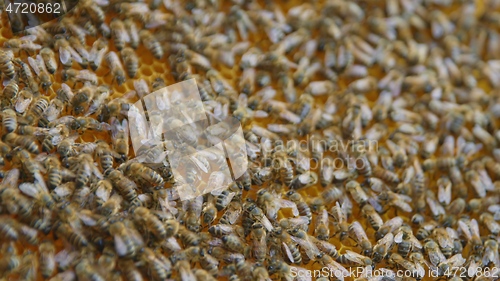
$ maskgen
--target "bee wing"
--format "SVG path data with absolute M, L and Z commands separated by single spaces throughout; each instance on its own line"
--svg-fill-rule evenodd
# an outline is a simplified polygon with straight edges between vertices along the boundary
M 336 274 L 335 277 L 342 281 L 345 279 L 343 278 L 349 276 L 349 271 L 343 266 L 337 262 L 332 259 L 332 260 L 329 261 L 331 262 L 325 265 L 333 272 L 339 272 L 342 274 Z M 341 276 L 336 276 L 339 275 Z
M 104 177 L 103 175 L 97 167 L 97 166 L 92 165 L 92 172 L 94 176 L 98 179 L 103 179 Z
M 316 245 L 307 239 L 304 239 L 298 238 L 294 236 L 290 236 L 293 241 L 297 243 L 305 250 L 308 257 L 313 260 L 317 257 L 315 256 L 320 253 L 320 252 Z
M 495 251 L 491 249 L 488 249 L 484 251 L 484 255 L 482 260 L 482 264 L 484 265 L 488 265 L 491 261 L 495 266 L 498 266 L 500 264 L 500 260 L 498 251 Z
M 105 202 L 110 198 L 110 195 L 112 190 L 100 187 L 96 189 L 95 194 L 98 198 Z
M 40 56 L 42 55 L 37 55 L 36 58 L 37 63 L 39 67 L 42 72 L 48 73 L 48 71 L 45 65 L 45 63 L 42 57 Z
M 24 41 L 28 41 L 32 42 L 36 40 L 37 39 L 36 35 L 28 35 L 24 36 L 18 39 Z
M 397 243 L 401 243 L 403 240 L 403 232 L 401 231 L 397 233 L 395 237 L 394 235 L 394 242 Z
M 369 197 L 368 200 L 368 201 L 373 207 L 377 212 L 382 212 L 383 208 L 380 204 L 377 199 L 373 197 Z
M 209 173 L 208 172 L 209 167 L 205 166 L 198 158 L 193 155 L 189 156 L 196 166 L 205 173 Z
M 18 188 L 24 194 L 29 196 L 33 198 L 37 198 L 40 193 L 40 190 L 36 188 L 36 185 L 32 183 L 24 182 L 25 183 L 21 183 Z
M 447 231 L 450 238 L 451 239 L 459 239 L 458 232 L 457 234 L 456 230 L 449 227 L 447 227 L 446 230 Z
M 346 252 L 344 255 L 347 259 L 351 261 L 359 264 L 364 265 L 364 261 L 367 257 L 364 256 L 355 252 L 348 250 L 346 250 Z
M 282 208 L 291 208 L 293 216 L 298 216 L 299 214 L 299 212 L 296 203 L 293 202 L 289 200 L 283 199 L 281 199 L 279 204 L 281 207 Z
M 466 260 L 467 259 L 463 258 L 461 253 L 458 253 L 451 257 L 446 261 L 451 267 L 459 267 L 465 264 Z
M 111 121 L 110 119 L 111 128 L 112 138 L 115 139 L 117 138 L 119 133 L 121 129 L 121 125 L 118 119 L 117 119 L 113 117 Z
M 468 276 L 472 278 L 472 277 L 477 276 L 477 271 L 480 266 L 476 263 L 474 259 L 471 259 L 470 263 L 469 264 L 468 271 L 467 269 Z
M 480 236 L 479 227 L 476 219 L 471 219 L 469 225 L 470 225 L 470 229 L 473 236 L 481 237 Z
M 41 173 L 39 172 L 38 172 L 34 174 L 34 180 L 35 184 L 39 184 L 38 185 L 43 191 L 47 193 L 49 192 L 44 179 Z M 43 169 L 44 170 L 44 167 L 40 167 L 41 170 Z M 44 171 L 42 171 L 42 172 L 46 172 Z
M 61 266 L 65 266 L 71 264 L 79 255 L 80 254 L 76 251 L 71 251 L 70 253 L 67 249 L 63 249 L 54 256 L 56 257 L 54 257 L 58 265 L 59 264 Z
M 6 79 L 4 78 L 2 85 L 5 87 L 6 86 L 12 81 L 16 81 L 15 78 L 16 80 L 16 76 L 15 76 L 11 79 Z M 15 73 L 14 75 L 16 75 Z
M 83 61 L 83 60 L 79 53 L 75 51 L 72 47 L 68 47 L 68 50 L 72 58 L 79 63 L 82 63 Z
M 79 212 L 78 215 L 81 221 L 87 226 L 93 226 L 97 225 L 97 220 L 88 214 L 89 213 Z
M 6 173 L 4 178 L 1 184 L 0 190 L 6 188 L 13 186 L 15 186 L 15 184 L 17 184 L 20 174 L 20 170 L 16 168 L 14 168 L 6 172 Z
M 124 256 L 127 252 L 127 248 L 125 243 L 122 238 L 118 235 L 115 235 L 114 238 L 114 244 L 116 253 L 120 256 Z
M 71 89 L 66 83 L 62 83 L 61 85 L 61 89 L 62 88 L 64 92 L 63 92 L 66 96 L 67 100 L 69 100 L 73 99 L 74 95 L 74 94 Z
M 268 231 L 270 231 L 274 229 L 271 223 L 267 217 L 265 216 L 263 216 L 259 218 L 259 220 L 264 226 L 267 230 Z
M 284 241 L 283 243 L 282 241 L 282 245 L 284 249 L 287 256 L 291 263 L 294 263 L 295 262 L 293 256 L 293 254 L 292 254 L 290 249 L 289 248 Z
M 445 215 L 446 213 L 444 207 L 437 202 L 433 199 L 429 197 L 427 197 L 426 200 L 428 204 L 430 209 L 434 216 Z
M 59 55 L 61 63 L 65 64 L 68 63 L 71 57 L 71 53 L 69 51 L 62 47 L 60 47 L 59 50 Z
M 174 204 L 173 207 L 168 199 L 169 198 L 164 198 L 166 199 L 158 199 L 159 204 L 162 209 L 162 211 L 167 212 L 167 211 L 174 215 L 177 215 L 178 211 L 177 207 L 176 209 Z M 174 203 L 175 205 L 175 202 Z
M 377 242 L 377 245 L 387 245 L 385 246 L 390 247 L 395 239 L 394 240 L 394 236 L 392 232 L 390 232 L 387 234 Z
M 409 240 L 410 240 L 410 241 L 413 245 L 415 247 L 419 249 L 422 249 L 422 245 L 418 239 L 412 235 L 411 236 Z
M 73 194 L 73 190 L 71 188 L 70 189 L 66 183 L 65 185 L 61 185 L 56 187 L 53 191 L 53 192 L 57 197 L 64 198 L 72 194 Z
M 16 101 L 15 108 L 18 113 L 24 113 L 28 107 L 31 103 L 32 99 L 32 97 L 25 99 L 22 97 L 20 95 Z
M 228 221 L 233 224 L 234 223 L 237 221 L 240 216 L 242 212 L 242 211 L 243 210 L 240 209 L 236 210 L 230 213 L 228 217 Z
M 416 264 L 415 262 L 415 265 L 417 273 L 418 276 L 423 277 L 425 276 L 425 269 L 422 264 L 421 264 L 417 262 Z
M 37 61 L 33 58 L 32 57 L 28 57 L 28 62 L 29 64 L 32 68 L 36 74 L 36 75 L 40 75 L 40 71 L 41 72 L 38 65 Z

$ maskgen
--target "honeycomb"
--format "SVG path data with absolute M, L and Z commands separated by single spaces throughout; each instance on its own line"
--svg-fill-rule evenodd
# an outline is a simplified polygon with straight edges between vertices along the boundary
M 135 79 L 127 79 L 125 83 L 119 86 L 114 80 L 106 66 L 102 66 L 95 72 L 98 77 L 99 84 L 111 85 L 112 92 L 111 99 L 120 97 L 130 91 L 134 90 L 134 81 L 138 79 L 144 79 L 150 86 L 156 78 L 162 78 L 167 86 L 179 82 L 173 77 L 168 55 L 174 54 L 166 51 L 162 59 L 155 59 L 142 43 L 136 51 L 140 59 L 140 66 Z M 415 1 L 428 3 L 430 10 L 440 10 L 449 15 L 456 14 L 464 5 L 472 3 L 476 5 L 474 15 L 478 19 L 486 12 L 483 1 L 455 1 L 449 6 L 439 5 L 439 1 Z M 231 68 L 220 62 L 212 60 L 212 65 L 236 90 L 243 72 L 237 63 Z M 360 221 L 373 246 L 376 244 L 375 231 L 364 217 L 357 203 L 353 202 L 352 214 L 347 222 Z M 330 226 L 331 237 L 328 241 L 337 247 L 340 254 L 345 254 L 347 250 L 360 252 L 360 248 L 354 240 L 349 238 L 342 241 L 335 235 L 334 226 Z M 301 4 L 308 8 L 312 6 L 323 6 L 325 1 L 314 1 L 310 3 L 301 3 L 297 1 L 281 1 L 277 3 L 270 1 L 257 1 L 263 7 L 267 5 L 279 5 L 285 15 L 293 8 Z M 262 29 L 250 34 L 248 40 L 252 46 L 257 46 L 264 50 L 271 50 L 273 45 L 269 40 L 267 34 Z M 421 227 L 411 223 L 411 213 L 391 208 L 381 215 L 384 222 L 399 215 L 416 232 Z M 324 188 L 319 183 L 297 191 L 307 200 L 320 197 Z M 242 123 L 245 129 L 250 129 L 255 125 L 265 127 L 269 124 L 278 122 L 273 115 L 265 118 L 253 119 Z M 40 92 L 50 99 L 54 98 L 62 83 L 60 62 L 59 69 L 52 78 L 53 85 L 47 93 Z M 0 45 L 14 37 L 10 29 L 7 17 L 2 13 Z M 81 135 L 78 141 L 89 142 L 99 138 L 110 142 L 110 134 L 88 131 Z M 341 95 L 355 79 L 349 77 L 339 76 L 334 93 Z M 444 175 L 439 172 L 426 172 L 426 183 L 433 192 L 437 190 L 437 181 Z M 488 81 L 478 73 L 473 73 L 478 80 L 478 86 L 490 95 L 498 95 Z M 376 105 L 380 90 L 372 90 L 364 95 L 367 104 L 371 109 Z M 376 65 L 368 69 L 368 74 L 378 80 L 382 79 L 386 73 L 380 66 Z M 46 239 L 55 241 L 57 248 L 57 252 L 65 247 L 63 239 L 55 238 L 52 233 L 47 235 L 39 234 L 40 241 Z M 352 1 L 364 8 L 378 6 L 382 8 L 392 1 L 380 1 L 385 3 L 366 1 Z M 261 186 L 253 184 L 250 190 L 242 192 L 245 198 L 256 198 L 256 192 L 267 185 Z M 20 253 L 27 249 L 37 252 L 38 247 L 25 244 L 18 240 L 16 245 Z M 299 266 L 304 268 L 321 270 L 323 266 L 318 262 L 310 261 L 309 264 Z M 229 12 L 231 6 L 238 2 L 223 1 L 220 5 L 220 11 Z M 124 17 L 109 10 L 106 14 L 105 22 L 109 24 L 114 17 Z M 472 187 L 467 187 L 467 202 L 478 197 Z M 481 213 L 486 210 L 480 207 L 480 211 L 468 212 L 469 218 L 479 220 Z M 396 130 L 398 124 L 388 118 L 385 122 L 390 131 Z M 464 240 L 464 246 L 463 257 L 468 258 L 471 254 L 470 245 Z M 294 216 L 287 209 L 279 211 L 278 219 Z M 315 103 L 321 105 L 326 103 L 328 96 L 315 96 Z M 21 280 L 17 272 L 7 276 L 0 276 L 6 280 Z M 377 268 L 395 268 L 384 260 L 377 264 Z M 338 110 L 337 115 L 344 116 L 346 109 L 343 104 L 337 104 Z M 378 140 L 378 144 L 384 145 L 392 136 L 387 134 Z M 87 45 L 90 49 L 96 38 L 87 35 L 86 39 Z M 109 51 L 117 51 L 114 40 L 109 39 Z M 321 50 L 315 50 L 314 57 L 323 58 L 326 53 Z M 484 150 L 474 157 L 491 156 L 492 152 Z M 480 222 L 480 234 L 486 234 L 490 231 Z M 317 211 L 308 233 L 313 235 L 314 225 L 317 218 Z M 73 11 L 66 15 L 65 18 L 79 18 L 78 14 Z M 172 15 L 171 11 L 160 5 L 158 11 Z M 285 101 L 284 95 L 280 92 L 273 98 L 280 101 Z M 273 79 L 269 85 L 276 89 L 280 88 L 278 82 Z M 431 212 L 427 207 L 423 213 L 426 219 L 431 218 Z M 421 92 L 417 92 L 415 99 L 429 98 Z M 287 54 L 287 58 L 294 58 L 298 51 L 294 50 Z M 310 80 L 324 80 L 320 74 L 315 74 Z M 74 61 L 71 68 L 79 70 L 84 69 Z M 26 62 L 28 54 L 20 52 L 19 57 Z M 70 82 L 66 82 L 76 91 L 82 85 L 74 85 Z M 471 131 L 474 125 L 470 122 L 463 126 Z M 296 86 L 299 94 L 304 91 L 305 86 Z M 193 68 L 193 74 L 203 74 L 203 71 Z M 313 29 L 311 37 L 318 36 L 319 31 Z M 334 204 L 330 204 L 324 208 L 330 211 Z M 494 127 L 498 126 L 498 120 L 492 120 Z M 325 153 L 325 156 L 339 156 L 333 153 Z M 356 180 L 361 182 L 365 179 L 360 175 Z M 175 271 L 171 278 L 180 278 Z M 421 280 L 436 280 L 427 276 Z M 307 138 L 297 136 L 296 140 L 304 140 Z M 38 280 L 43 280 L 40 272 L 38 272 Z M 251 239 L 247 237 L 246 243 L 252 243 Z M 458 197 L 454 192 L 452 201 Z M 218 218 L 222 216 L 223 212 L 218 212 Z M 134 156 L 131 148 L 130 159 Z M 491 58 L 496 58 L 497 54 L 493 54 Z M 321 173 L 318 168 L 314 172 Z M 242 56 L 236 56 L 238 61 Z M 4 169 L 10 169 L 8 164 Z M 101 255 L 97 253 L 96 260 Z M 72 114 L 68 110 L 65 114 Z M 440 157 L 435 154 L 434 159 Z M 220 275 L 217 279 L 224 279 Z M 366 16 L 370 15 L 367 9 Z M 347 281 L 355 278 L 346 278 Z M 486 58 L 486 52 L 482 52 Z M 409 278 L 404 280 L 414 280 Z M 272 277 L 277 278 L 276 274 Z

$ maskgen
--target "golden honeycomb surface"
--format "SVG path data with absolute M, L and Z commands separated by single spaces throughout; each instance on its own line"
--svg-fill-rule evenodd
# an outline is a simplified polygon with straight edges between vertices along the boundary
M 165 80 L 166 85 L 177 83 L 171 74 L 171 69 L 168 59 L 169 54 L 167 50 L 161 60 L 155 59 L 141 43 L 136 51 L 140 60 L 138 72 L 135 79 L 127 78 L 126 82 L 120 86 L 112 82 L 113 77 L 105 66 L 101 67 L 95 72 L 98 76 L 100 84 L 110 85 L 112 90 L 112 98 L 119 97 L 128 92 L 134 90 L 134 80 L 143 78 L 150 86 L 155 78 L 161 78 Z M 220 63 L 212 61 L 212 66 L 217 69 L 228 82 L 236 88 L 242 73 L 236 62 L 232 69 Z M 354 202 L 352 213 L 349 222 L 357 220 L 362 223 L 373 245 L 376 243 L 375 232 L 368 224 L 367 220 L 362 217 L 361 211 Z M 271 44 L 261 29 L 256 33 L 250 33 L 248 41 L 253 45 L 267 50 Z M 328 240 L 336 246 L 339 253 L 343 253 L 347 250 L 353 250 L 359 252 L 359 247 L 349 238 L 343 243 L 339 240 L 337 235 Z M 6 14 L 2 14 L 0 33 L 0 46 L 6 41 L 13 37 Z M 42 90 L 42 95 L 46 95 L 51 99 L 55 97 L 55 91 L 61 87 L 61 66 L 59 62 L 59 68 L 52 78 L 53 85 L 46 94 Z M 404 217 L 405 222 L 412 226 L 415 234 L 419 227 L 411 224 L 409 214 L 392 209 L 381 216 L 385 221 L 396 216 Z M 320 195 L 323 189 L 319 183 L 315 185 L 301 190 L 301 194 L 308 199 Z M 106 133 L 87 132 L 81 136 L 81 141 L 92 141 L 96 138 L 110 141 L 110 135 Z M 430 189 L 436 190 L 436 182 L 442 175 L 438 172 L 432 173 L 426 172 L 426 181 Z M 285 14 L 291 8 L 304 3 L 300 1 L 294 0 L 290 1 L 276 1 Z M 264 126 L 275 121 L 272 116 L 268 118 L 256 119 L 244 124 L 246 129 L 253 124 Z M 353 79 L 339 77 L 337 83 L 339 88 L 338 93 L 346 89 Z M 464 3 L 455 3 L 448 7 L 439 6 L 439 9 L 449 14 L 457 11 Z M 386 75 L 380 67 L 376 66 L 369 69 L 369 74 L 379 79 Z M 372 107 L 376 103 L 379 90 L 366 94 L 367 103 Z M 481 16 L 484 12 L 484 1 L 476 0 L 476 17 Z M 478 79 L 479 87 L 488 92 L 492 90 L 488 82 L 484 79 Z M 20 242 L 16 244 L 21 253 L 25 248 L 37 252 L 37 247 L 26 245 Z M 253 185 L 250 191 L 243 195 L 255 199 L 255 193 L 262 187 Z M 321 269 L 321 265 L 312 261 L 307 265 L 299 265 L 307 269 Z M 221 1 L 221 10 L 227 12 L 232 4 L 230 1 Z M 469 188 L 467 200 L 474 199 L 476 195 L 473 188 Z M 106 14 L 106 21 L 109 25 L 112 18 L 118 15 L 111 12 Z M 96 38 L 87 35 L 87 47 L 91 47 Z M 315 97 L 317 105 L 326 102 L 326 96 Z M 109 50 L 118 52 L 112 39 L 109 42 Z M 16 273 L 6 277 L 1 280 L 18 280 Z M 395 123 L 387 119 L 386 123 L 390 129 L 395 129 Z M 60 238 L 54 241 L 60 250 L 64 246 Z M 39 235 L 40 240 L 47 239 L 54 239 L 52 233 L 46 236 Z M 290 212 L 280 211 L 279 217 L 290 217 Z M 480 213 L 469 213 L 470 217 L 479 220 Z M 310 5 L 323 5 L 323 1 L 310 1 Z M 317 51 L 315 55 L 319 58 L 323 58 L 325 52 Z M 159 10 L 166 13 L 172 13 L 160 4 Z M 73 62 L 72 69 L 82 69 L 78 63 Z M 378 144 L 383 144 L 389 137 L 388 135 L 379 140 Z M 481 234 L 489 231 L 480 223 Z M 64 17 L 73 18 L 78 16 L 71 12 Z M 377 264 L 377 268 L 389 266 L 383 262 Z M 26 62 L 27 54 L 19 53 L 21 58 Z M 280 92 L 275 99 L 284 100 Z M 340 113 L 345 110 L 342 105 L 338 105 Z M 466 247 L 464 251 L 464 256 L 471 250 Z M 274 80 L 271 85 L 277 89 L 277 84 Z M 358 1 L 361 2 L 377 2 L 376 0 Z M 496 127 L 500 125 L 498 120 L 494 120 Z M 264 1 L 258 1 L 261 5 L 265 6 Z M 471 130 L 473 126 L 469 124 L 467 129 Z M 422 280 L 436 280 L 426 277 Z M 310 80 L 319 79 L 317 75 Z M 43 280 L 40 274 L 37 280 Z M 237 63 L 241 56 L 236 56 Z M 293 57 L 293 51 L 288 57 Z M 71 87 L 73 82 L 67 82 Z M 331 206 L 326 207 L 330 211 Z M 429 210 L 425 216 L 429 216 Z M 314 227 L 310 227 L 311 233 Z M 353 280 L 351 277 L 345 280 Z M 219 217 L 223 214 L 219 212 Z

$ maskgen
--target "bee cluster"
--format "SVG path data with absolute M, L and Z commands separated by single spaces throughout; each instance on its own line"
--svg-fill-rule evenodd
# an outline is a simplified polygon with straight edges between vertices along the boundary
M 0 161 L 2 181 L 0 185 L 0 280 L 221 280 L 312 280 L 297 270 L 328 268 L 333 279 L 380 280 L 419 280 L 437 276 L 452 280 L 497 280 L 499 275 L 500 193 L 500 99 L 500 2 L 495 0 L 384 0 L 329 0 L 299 4 L 269 1 L 165 0 L 132 1 L 122 0 L 83 0 L 62 19 L 25 30 L 21 37 L 1 38 L 0 71 L 2 76 Z M 232 115 L 242 123 L 249 169 L 222 193 L 210 193 L 182 202 L 176 188 L 200 180 L 194 170 L 184 179 L 174 178 L 169 161 L 153 164 L 140 163 L 135 157 L 155 158 L 165 150 L 163 141 L 136 156 L 130 148 L 128 112 L 134 102 L 169 84 L 195 78 L 206 113 L 213 120 L 223 120 Z M 365 267 L 365 274 L 350 277 L 348 268 Z M 193 159 L 194 167 L 209 161 L 202 157 Z M 384 271 L 384 276 L 371 276 L 368 269 Z M 192 147 L 199 141 L 187 135 Z M 159 73 L 167 65 L 169 73 Z

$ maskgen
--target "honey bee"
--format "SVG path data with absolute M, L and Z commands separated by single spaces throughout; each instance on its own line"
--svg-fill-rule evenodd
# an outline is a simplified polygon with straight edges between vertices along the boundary
M 108 43 L 106 39 L 102 38 L 98 38 L 93 44 L 91 49 L 89 53 L 89 62 L 92 70 L 96 71 L 100 66 L 104 58 L 104 57 L 108 50 Z
M 128 163 L 123 168 L 124 174 L 128 177 L 140 183 L 142 182 L 154 186 L 162 186 L 164 182 L 163 178 L 154 170 L 140 163 L 136 162 Z
M 17 119 L 17 115 L 15 111 L 11 109 L 6 109 L 2 111 L 2 125 L 4 133 L 7 134 L 16 131 L 18 124 Z
M 136 193 L 137 186 L 134 182 L 123 175 L 120 171 L 112 169 L 108 169 L 104 174 L 121 195 L 123 196 L 126 201 L 132 202 L 137 196 L 137 191 Z
M 193 272 L 194 271 L 191 267 L 188 261 L 184 260 L 180 260 L 182 261 L 178 261 L 174 266 L 174 267 L 180 276 L 181 280 L 184 280 L 193 281 L 197 280 Z
M 127 159 L 129 151 L 129 140 L 128 136 L 129 134 L 129 129 L 127 119 L 123 120 L 121 124 L 116 118 L 111 123 L 112 127 L 111 127 L 113 146 L 114 150 L 121 156 L 121 160 L 124 161 Z
M 136 75 L 139 65 L 139 60 L 133 49 L 126 47 L 121 52 L 121 56 L 124 62 L 126 69 L 129 78 L 134 78 Z
M 85 116 L 88 116 L 93 114 L 101 110 L 101 109 L 104 105 L 104 102 L 108 99 L 111 94 L 111 91 L 109 87 L 105 85 L 98 86 L 94 94 L 95 96 L 92 100 L 90 105 L 86 113 L 85 112 Z
M 446 261 L 446 258 L 441 251 L 438 244 L 432 239 L 431 238 L 427 238 L 423 247 L 425 251 L 425 252 L 428 256 L 429 260 L 432 265 L 437 266 L 442 262 Z
M 265 228 L 264 227 L 261 223 L 254 223 L 252 226 L 252 230 L 251 234 L 252 240 L 252 254 L 255 259 L 259 262 L 263 262 L 266 257 L 267 251 L 267 246 L 266 237 L 267 233 Z
M 484 182 L 480 177 L 479 173 L 474 170 L 470 170 L 465 173 L 465 177 L 466 181 L 470 183 L 470 185 L 475 188 L 474 189 L 478 196 L 482 198 L 486 196 L 487 188 L 485 183 Z
M 400 183 L 400 180 L 397 174 L 389 170 L 385 169 L 382 168 L 378 166 L 374 166 L 372 171 L 374 176 L 374 177 L 379 178 L 389 183 L 396 184 Z
M 496 234 L 500 233 L 500 224 L 495 221 L 494 216 L 489 213 L 482 213 L 480 216 L 480 222 L 484 224 L 493 235 L 498 235 Z
M 140 254 L 140 261 L 145 263 L 149 273 L 152 278 L 156 280 L 164 280 L 170 277 L 172 270 L 172 264 L 168 259 L 162 260 L 158 258 L 156 253 L 152 249 L 148 248 L 144 248 Z
M 268 230 L 266 231 L 270 231 L 274 228 L 273 227 L 271 223 L 264 213 L 263 210 L 258 207 L 255 203 L 251 202 L 244 202 L 243 207 L 244 211 L 248 214 L 250 218 L 256 221 L 258 221 Z
M 179 226 L 178 227 L 177 234 L 181 241 L 184 245 L 185 247 L 192 246 L 198 246 L 201 242 L 201 238 L 198 234 L 191 231 L 185 227 L 181 225 Z
M 302 263 L 302 256 L 300 250 L 297 245 L 292 239 L 290 235 L 285 231 L 280 228 L 276 228 L 270 233 L 271 237 L 276 237 L 281 243 L 286 250 L 287 258 L 293 263 L 298 264 Z
M 219 220 L 219 223 L 224 224 L 234 224 L 240 217 L 243 211 L 242 204 L 238 201 L 240 200 L 236 200 L 231 202 L 224 213 Z
M 118 260 L 118 264 L 117 267 L 122 271 L 124 276 L 127 280 L 134 281 L 139 281 L 143 280 L 143 276 L 139 270 L 136 266 L 134 261 L 129 259 L 120 259 L 122 260 Z
M 92 100 L 94 96 L 96 88 L 90 85 L 84 85 L 73 97 L 71 101 L 72 111 L 73 109 L 74 113 L 78 115 L 81 114 Z
M 107 63 L 108 67 L 109 67 L 113 77 L 113 81 L 112 82 L 116 80 L 118 85 L 120 85 L 124 83 L 126 79 L 125 72 L 117 54 L 115 52 L 111 51 L 105 55 L 105 59 Z
M 27 35 L 22 37 L 10 39 L 4 42 L 3 47 L 11 49 L 15 49 L 19 51 L 25 51 L 29 56 L 31 52 L 36 52 L 36 51 L 41 49 L 43 47 L 40 45 L 33 42 L 38 38 L 34 35 Z
M 285 197 L 289 199 L 290 201 L 294 202 L 297 207 L 300 216 L 303 216 L 308 218 L 309 222 L 311 222 L 312 218 L 312 214 L 311 209 L 309 206 L 299 193 L 295 191 L 291 190 L 286 193 Z
M 354 181 L 349 181 L 346 185 L 346 190 L 350 193 L 354 200 L 355 201 L 362 206 L 363 205 L 367 202 L 368 198 L 367 194 L 364 191 L 361 187 L 358 182 Z
M 39 258 L 40 270 L 44 278 L 48 278 L 54 274 L 56 268 L 55 253 L 55 247 L 53 243 L 49 241 L 43 241 L 39 246 L 39 250 L 40 254 Z
M 349 271 L 343 266 L 337 262 L 330 256 L 323 253 L 322 253 L 318 255 L 318 259 L 317 260 L 321 265 L 326 267 L 333 272 L 337 272 L 339 273 L 335 273 L 339 276 L 347 276 L 349 275 Z
M 113 167 L 114 163 L 114 158 L 118 158 L 120 156 L 114 152 L 106 141 L 101 140 L 97 140 L 99 141 L 96 141 L 97 145 L 95 152 L 96 157 L 99 159 L 101 167 L 104 171 L 108 169 Z
M 134 217 L 136 221 L 143 223 L 146 227 L 146 229 L 152 233 L 155 238 L 159 240 L 163 240 L 167 238 L 167 233 L 163 223 L 146 208 L 142 207 L 137 207 L 133 212 Z
M 77 248 L 79 248 L 86 247 L 89 243 L 89 242 L 85 236 L 80 232 L 73 228 L 73 227 L 66 223 L 58 222 L 54 227 L 55 234 L 59 237 L 61 237 L 65 239 L 72 245 Z
M 16 221 L 8 217 L 2 217 L 0 220 L 2 222 L 2 226 L 0 227 L 0 231 L 4 237 L 8 238 L 10 240 L 14 241 L 18 240 L 19 236 L 18 230 L 17 229 L 17 225 Z
M 392 253 L 389 259 L 389 263 L 400 266 L 404 268 L 410 272 L 412 277 L 420 279 L 424 277 L 425 273 L 423 266 L 422 266 L 418 264 L 418 265 L 408 260 L 407 260 L 400 255 L 396 253 Z
M 394 235 L 391 233 L 386 234 L 383 238 L 379 239 L 373 249 L 373 261 L 374 263 L 378 263 L 382 261 L 387 255 L 389 253 L 393 246 L 394 240 Z
M 383 219 L 380 216 L 370 204 L 367 204 L 363 206 L 362 211 L 364 217 L 367 218 L 372 228 L 376 231 L 377 231 L 381 228 L 384 223 Z
M 110 23 L 111 35 L 114 41 L 115 47 L 116 47 L 118 51 L 120 51 L 124 48 L 126 43 L 130 42 L 130 38 L 123 21 L 117 18 L 114 18 Z
M 308 171 L 299 175 L 298 175 L 293 179 L 290 187 L 295 190 L 297 190 L 305 188 L 314 185 L 318 182 L 318 177 L 316 173 L 311 171 Z
M 328 213 L 326 209 L 323 209 L 320 213 L 316 219 L 316 223 L 315 227 L 314 232 L 315 237 L 320 240 L 328 241 L 328 240 L 330 236 L 329 222 L 328 217 Z
M 336 233 L 340 233 L 340 240 L 343 241 L 348 236 L 349 232 L 349 225 L 347 221 L 347 216 L 345 210 L 343 210 L 338 202 L 337 203 L 336 201 L 335 206 L 333 206 L 330 212 L 332 216 L 334 219 L 334 225 L 336 229 Z
M 75 272 L 78 279 L 83 279 L 99 281 L 104 281 L 105 279 L 101 275 L 94 267 L 94 266 L 87 258 L 83 258 L 76 264 L 75 268 Z
M 477 221 L 474 219 L 468 221 L 464 219 L 460 219 L 457 223 L 458 224 L 458 228 L 463 234 L 471 246 L 474 253 L 480 253 L 483 249 L 483 245 L 479 231 L 479 227 Z
M 24 63 L 22 60 L 15 58 L 15 63 L 20 65 L 21 67 L 20 71 L 21 77 L 34 95 L 37 96 L 40 94 L 39 90 L 38 83 L 36 83 L 35 79 L 28 64 Z
M 39 147 L 35 139 L 36 138 L 30 137 L 32 136 L 19 135 L 15 133 L 9 133 L 5 135 L 4 134 L 3 140 L 5 143 L 13 147 L 20 147 L 25 149 L 31 153 L 36 154 L 40 153 Z
M 359 222 L 355 221 L 355 222 L 351 223 L 348 229 L 348 232 L 351 237 L 359 244 L 362 249 L 364 254 L 368 256 L 371 256 L 372 250 L 372 245 L 368 238 L 364 229 Z
M 72 48 L 76 51 L 76 54 L 80 56 L 80 58 L 74 60 L 77 60 L 82 68 L 87 68 L 89 62 L 90 56 L 89 52 L 87 50 L 84 46 L 85 43 L 80 42 L 80 41 L 77 37 L 71 36 L 68 42 Z
M 0 260 L 0 271 L 1 273 L 6 275 L 17 270 L 20 267 L 21 263 L 21 258 L 18 254 L 14 244 L 8 243 L 4 243 L 2 246 L 2 252 L 5 253 Z
M 204 202 L 202 212 L 203 218 L 203 222 L 208 225 L 210 225 L 214 222 L 217 217 L 217 213 L 218 211 L 216 207 L 215 200 L 215 198 L 211 195 L 209 195 L 209 197 L 205 203 Z
M 95 73 L 88 71 L 90 70 L 83 69 L 85 70 L 65 69 L 62 73 L 62 80 L 65 82 L 69 80 L 71 80 L 75 82 L 75 84 L 79 82 L 83 84 L 87 82 L 93 85 L 97 85 L 98 83 L 98 79 Z
M 421 244 L 413 234 L 413 232 L 411 228 L 407 225 L 402 225 L 398 230 L 395 236 L 394 237 L 394 242 L 399 245 L 398 246 L 398 253 L 404 257 L 406 258 L 411 250 L 415 248 L 417 249 L 421 249 L 422 245 Z
M 9 105 L 10 104 L 17 99 L 19 91 L 19 86 L 17 81 L 15 80 L 17 79 L 11 79 L 5 86 L 5 87 L 2 93 L 3 97 L 3 99 L 6 99 L 6 101 Z
M 11 50 L 7 50 L 5 51 L 0 51 L 0 71 L 5 74 L 4 75 L 10 79 L 13 79 L 16 73 L 16 70 L 13 62 L 14 56 L 13 52 Z
M 400 227 L 401 227 L 404 221 L 401 217 L 395 217 L 391 219 L 386 221 L 382 226 L 375 234 L 377 240 L 382 238 L 386 236 L 388 233 L 392 233 Z
M 262 208 L 266 213 L 267 217 L 272 220 L 276 220 L 278 210 L 282 208 L 291 208 L 294 216 L 299 215 L 299 213 L 296 205 L 294 202 L 284 199 L 280 198 L 277 194 L 273 194 L 266 189 L 260 189 L 257 194 L 257 202 L 258 206 Z
M 54 209 L 55 203 L 54 199 L 52 197 L 46 188 L 43 187 L 38 184 L 28 183 L 22 183 L 18 186 L 21 191 L 21 192 L 31 197 L 36 199 L 37 202 L 42 206 L 46 207 L 50 209 Z
M 410 197 L 406 195 L 402 194 L 398 194 L 391 191 L 384 191 L 380 193 L 378 197 L 379 201 L 390 206 L 394 206 L 401 210 L 405 212 L 411 212 L 412 210 L 412 206 L 408 203 L 412 201 Z
M 132 229 L 127 228 L 123 222 L 117 221 L 111 221 L 109 228 L 109 232 L 114 239 L 115 250 L 119 257 L 125 257 L 123 258 L 134 257 L 137 253 L 138 249 L 137 247 L 137 243 L 131 232 Z
M 54 36 L 55 42 L 54 46 L 59 52 L 59 59 L 65 69 L 69 69 L 72 66 L 73 60 L 79 63 L 82 67 L 85 66 L 83 59 L 77 51 L 75 51 L 64 35 L 60 34 Z
M 21 258 L 21 265 L 18 269 L 19 273 L 19 277 L 23 280 L 36 280 L 36 277 L 38 273 L 39 265 L 38 260 L 36 257 L 36 253 L 35 253 L 30 250 L 26 250 Z
M 462 167 L 467 163 L 467 161 L 463 155 L 456 157 L 447 157 L 435 159 L 426 159 L 423 163 L 423 167 L 424 171 L 428 171 L 435 170 L 436 168 L 441 170 L 450 168 L 455 167 L 461 168 Z
M 129 42 L 128 42 L 133 49 L 137 49 L 138 46 L 140 42 L 140 38 L 138 28 L 135 22 L 131 19 L 128 18 L 123 21 L 124 24 L 130 39 Z
M 144 29 L 139 32 L 139 35 L 141 39 L 141 40 L 144 45 L 152 54 L 156 59 L 160 59 L 163 57 L 164 53 L 163 49 L 152 33 L 149 31 Z

